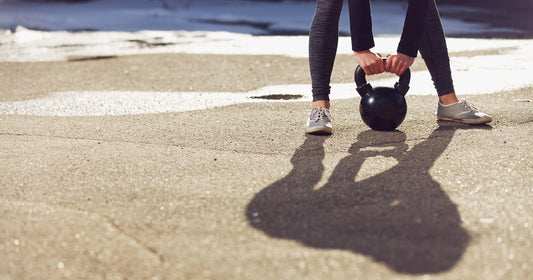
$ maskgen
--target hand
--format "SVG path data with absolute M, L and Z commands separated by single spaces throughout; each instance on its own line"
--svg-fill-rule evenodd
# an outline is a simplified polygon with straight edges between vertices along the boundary
M 370 75 L 379 74 L 385 72 L 385 67 L 382 59 L 380 55 L 374 53 L 369 50 L 354 52 L 357 63 L 359 64 L 364 71 L 366 75 Z
M 415 57 L 411 57 L 401 53 L 399 53 L 395 55 L 389 55 L 385 63 L 385 71 L 392 73 L 393 73 L 399 76 L 402 75 L 405 70 L 411 66 L 414 62 Z

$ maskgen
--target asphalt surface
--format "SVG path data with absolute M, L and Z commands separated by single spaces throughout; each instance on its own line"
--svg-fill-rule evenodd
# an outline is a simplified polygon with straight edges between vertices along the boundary
M 516 91 L 466 97 L 495 118 L 491 125 L 471 126 L 436 121 L 436 96 L 407 96 L 409 113 L 396 132 L 370 131 L 358 117 L 358 97 L 333 102 L 334 134 L 328 137 L 304 135 L 304 124 L 311 104 L 299 101 L 240 104 L 208 110 L 160 114 L 80 117 L 56 117 L 0 115 L 0 279 L 438 279 L 533 279 L 533 161 L 533 89 L 526 88 Z M 1 102 L 35 98 L 60 90 L 191 90 L 245 91 L 266 85 L 309 82 L 307 60 L 273 56 L 140 55 L 91 60 L 30 63 L 0 63 Z M 352 63 L 341 62 L 335 66 L 334 81 L 351 81 Z M 134 77 L 126 77 L 120 70 L 133 64 L 140 66 Z M 270 67 L 261 67 L 266 60 Z

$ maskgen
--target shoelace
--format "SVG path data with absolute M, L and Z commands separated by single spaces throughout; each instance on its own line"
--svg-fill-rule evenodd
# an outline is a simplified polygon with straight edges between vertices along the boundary
M 321 107 L 314 109 L 313 110 L 313 111 L 310 119 L 314 122 L 318 121 L 320 119 L 324 119 L 328 118 L 329 119 L 333 119 L 329 110 L 325 108 Z
M 478 112 L 478 108 L 472 103 L 464 99 L 461 99 L 459 103 L 461 104 L 461 106 L 467 110 L 475 112 Z

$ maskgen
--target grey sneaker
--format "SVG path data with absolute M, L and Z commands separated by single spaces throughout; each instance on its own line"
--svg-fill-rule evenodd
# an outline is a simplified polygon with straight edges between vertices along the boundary
M 319 108 L 314 108 L 311 112 L 310 116 L 307 121 L 306 128 L 306 133 L 313 134 L 331 134 L 332 130 L 331 119 L 332 119 L 330 111 L 328 109 L 321 107 L 317 107 Z
M 483 124 L 488 123 L 492 121 L 492 117 L 484 113 L 478 111 L 478 110 L 474 105 L 463 99 L 461 101 L 448 105 L 444 105 L 439 102 L 438 107 L 437 114 L 437 118 L 440 120 L 453 121 L 468 124 Z

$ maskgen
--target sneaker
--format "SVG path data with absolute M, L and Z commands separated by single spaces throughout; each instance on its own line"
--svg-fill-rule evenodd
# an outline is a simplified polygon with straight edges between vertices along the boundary
M 484 113 L 478 111 L 478 109 L 471 103 L 463 99 L 461 101 L 448 105 L 444 105 L 439 102 L 438 106 L 437 115 L 438 120 L 453 121 L 468 124 L 483 124 L 488 123 L 492 121 L 492 117 Z
M 332 119 L 330 111 L 328 109 L 321 107 L 317 107 L 319 108 L 314 108 L 311 112 L 310 116 L 307 121 L 306 128 L 306 133 L 313 134 L 331 134 L 332 130 L 331 119 Z

